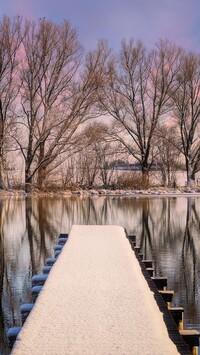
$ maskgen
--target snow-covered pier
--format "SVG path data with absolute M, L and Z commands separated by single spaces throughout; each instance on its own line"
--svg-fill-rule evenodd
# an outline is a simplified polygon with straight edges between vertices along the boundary
M 65 355 L 69 354 L 80 355 L 108 355 L 124 354 L 129 355 L 152 354 L 173 355 L 180 353 L 174 343 L 170 338 L 161 312 L 158 307 L 153 294 L 148 285 L 142 273 L 141 268 L 122 227 L 114 226 L 91 226 L 73 225 L 68 240 L 52 269 L 39 296 L 16 341 L 12 353 L 14 355 L 57 355 Z

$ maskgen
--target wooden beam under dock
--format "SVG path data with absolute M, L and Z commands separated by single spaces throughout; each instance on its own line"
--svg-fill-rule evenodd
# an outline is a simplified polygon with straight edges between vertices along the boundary
M 152 268 L 153 264 L 153 261 L 151 260 L 142 260 L 142 261 L 144 264 L 146 268 Z
M 183 320 L 184 308 L 182 307 L 170 307 L 169 310 L 179 330 L 182 330 L 183 328 Z
M 152 277 L 152 281 L 153 280 L 155 284 L 159 291 L 160 290 L 164 290 L 167 286 L 167 277 L 155 276 L 156 277 Z
M 196 329 L 192 329 L 188 330 L 189 329 L 185 330 L 180 330 L 180 333 L 184 340 L 188 345 L 192 354 L 193 355 L 198 355 L 198 351 L 199 343 L 200 334 Z

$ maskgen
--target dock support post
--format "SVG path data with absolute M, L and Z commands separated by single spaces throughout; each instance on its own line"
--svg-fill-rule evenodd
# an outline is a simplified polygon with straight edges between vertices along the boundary
M 182 307 L 170 307 L 169 310 L 179 330 L 183 330 L 183 320 L 184 308 Z
M 153 266 L 153 260 L 142 260 L 142 261 L 146 268 L 152 268 Z
M 170 309 L 170 304 L 172 301 L 174 295 L 174 291 L 168 290 L 160 290 L 159 292 L 163 298 L 165 302 L 167 305 L 168 309 Z
M 200 334 L 197 330 L 193 329 L 189 330 L 180 330 L 180 333 L 183 339 L 188 345 L 192 354 L 193 355 L 198 355 L 198 351 L 199 343 Z
M 129 235 L 128 238 L 131 243 L 136 243 L 136 235 Z
M 32 278 L 32 288 L 33 286 L 44 285 L 44 283 L 45 283 L 48 276 L 48 275 L 43 273 L 43 274 L 34 275 Z
M 43 287 L 43 285 L 40 285 L 32 287 L 32 291 L 31 289 L 32 294 L 32 298 L 34 303 L 35 303 L 38 296 Z
M 23 325 L 26 320 L 26 319 L 30 313 L 34 306 L 34 304 L 22 304 L 20 308 L 21 313 L 22 325 Z
M 138 246 L 134 246 L 134 250 L 138 253 L 140 252 L 140 247 Z
M 147 271 L 152 278 L 154 273 L 154 268 L 146 268 Z
M 43 274 L 49 274 L 50 271 L 52 267 L 53 266 L 47 265 L 45 266 L 44 266 L 42 270 Z
M 20 332 L 22 327 L 12 327 L 11 329 L 10 327 L 7 333 L 7 336 L 9 344 L 9 348 L 12 349 L 13 346 L 19 333 Z
M 154 282 L 158 290 L 166 290 L 167 284 L 167 277 L 163 277 L 155 276 L 156 277 L 152 277 L 152 279 Z

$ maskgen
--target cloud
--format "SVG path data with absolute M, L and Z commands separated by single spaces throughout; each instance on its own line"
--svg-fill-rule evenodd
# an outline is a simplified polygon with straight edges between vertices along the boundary
M 131 36 L 136 39 L 140 39 L 144 41 L 146 45 L 151 46 L 160 38 L 168 38 L 185 47 L 191 47 L 195 46 L 195 33 L 191 34 L 191 29 L 194 23 L 198 21 L 197 12 L 195 10 L 197 1 L 167 0 L 157 1 L 159 0 L 153 0 L 147 1 L 141 0 L 132 2 L 128 1 L 124 2 L 124 6 L 115 6 L 112 13 L 109 14 L 109 32 L 112 30 L 119 37 L 131 38 Z
M 59 23 L 64 19 L 69 19 L 74 27 L 78 27 L 80 39 L 88 49 L 94 48 L 98 38 L 108 38 L 110 46 L 118 49 L 122 38 L 130 38 L 141 39 L 148 47 L 152 47 L 159 38 L 168 38 L 180 45 L 189 50 L 200 50 L 200 29 L 199 27 L 200 17 L 197 10 L 199 6 L 198 0 L 105 0 L 98 1 L 90 0 L 41 0 L 2 0 L 1 9 L 2 14 L 6 11 L 8 15 L 19 14 L 31 18 L 37 19 L 41 17 L 45 17 Z
M 13 16 L 20 15 L 20 16 L 32 18 L 34 15 L 34 1 L 30 0 L 1 0 L 1 12 L 2 16 L 4 14 L 8 16 Z

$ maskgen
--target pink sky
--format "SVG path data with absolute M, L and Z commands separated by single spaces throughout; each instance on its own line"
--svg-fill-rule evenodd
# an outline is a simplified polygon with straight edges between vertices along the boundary
M 200 25 L 199 0 L 103 0 L 99 1 L 89 0 L 25 0 L 1 0 L 1 16 L 5 14 L 11 16 L 18 14 L 29 18 L 38 19 L 41 17 L 45 17 L 59 23 L 64 19 L 69 19 L 74 27 L 78 28 L 80 39 L 87 49 L 93 49 L 96 45 L 97 40 L 101 38 L 107 38 L 111 47 L 118 49 L 122 38 L 127 38 L 141 39 L 147 47 L 152 47 L 159 38 L 168 38 L 187 49 L 188 50 L 200 51 Z

